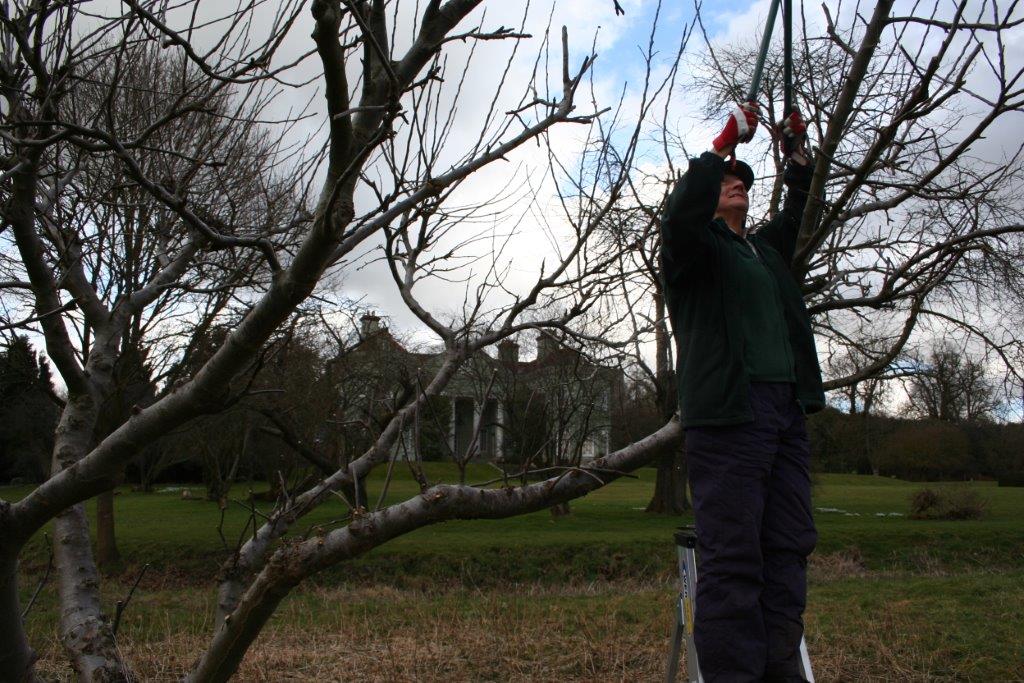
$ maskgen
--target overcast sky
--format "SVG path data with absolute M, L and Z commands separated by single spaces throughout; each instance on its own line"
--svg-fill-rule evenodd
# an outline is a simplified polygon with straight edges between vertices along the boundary
M 658 3 L 648 0 L 624 0 L 625 16 L 616 16 L 612 0 L 559 0 L 551 17 L 552 32 L 557 33 L 564 24 L 568 29 L 573 65 L 578 65 L 594 44 L 598 57 L 593 73 L 599 107 L 614 106 L 623 92 L 628 106 L 637 102 L 644 75 L 643 49 L 647 44 Z M 541 215 L 557 224 L 558 217 L 551 186 L 536 181 L 543 172 L 544 161 L 535 145 L 526 145 L 505 164 L 498 164 L 486 169 L 459 193 L 466 203 L 487 195 L 496 187 L 518 186 L 530 177 L 534 204 L 520 223 L 526 202 L 506 206 L 505 219 L 516 222 L 516 236 L 505 252 L 512 264 L 511 285 L 530 286 L 544 260 L 551 264 L 557 246 L 540 223 Z M 511 104 L 519 100 L 547 25 L 551 3 L 534 1 L 524 23 L 522 18 L 524 2 L 495 2 L 485 4 L 486 18 L 484 28 L 521 25 L 535 37 L 521 44 L 502 100 Z M 508 61 L 512 46 L 486 43 L 479 46 L 459 103 L 459 123 L 469 136 L 475 137 L 482 108 L 488 104 L 495 76 Z M 350 298 L 362 300 L 393 320 L 395 327 L 414 331 L 422 326 L 402 304 L 382 265 L 347 270 L 339 290 Z M 756 29 L 767 12 L 768 2 L 754 3 L 735 1 L 716 3 L 704 12 L 705 26 L 713 38 L 757 40 Z M 663 72 L 675 52 L 681 35 L 693 18 L 693 5 L 689 2 L 670 1 L 663 4 L 655 40 L 661 58 L 655 68 Z M 437 312 L 456 312 L 463 299 L 464 287 L 438 282 L 424 283 L 419 296 Z M 697 109 L 680 96 L 677 121 L 695 151 L 703 150 L 714 133 L 696 118 Z M 552 143 L 569 162 L 575 154 L 580 133 L 574 126 L 564 125 L 552 132 Z M 551 61 L 551 83 L 558 88 L 561 66 L 555 58 Z M 454 74 L 465 51 L 454 48 L 449 70 Z M 702 40 L 696 35 L 690 44 L 692 53 L 701 49 Z M 581 96 L 579 110 L 589 111 L 591 104 Z M 473 24 L 484 12 L 477 12 L 468 23 Z M 499 233 L 512 228 L 495 226 Z
M 655 0 L 621 0 L 626 16 L 615 16 L 613 0 L 557 0 L 554 6 L 547 0 L 532 0 L 524 20 L 524 1 L 488 0 L 457 31 L 467 30 L 482 20 L 485 31 L 502 26 L 523 29 L 534 37 L 519 44 L 496 111 L 503 112 L 515 106 L 527 85 L 550 18 L 555 48 L 550 62 L 541 61 L 541 70 L 549 68 L 548 80 L 556 90 L 561 82 L 557 35 L 563 25 L 569 30 L 573 66 L 578 65 L 594 44 L 598 57 L 593 72 L 598 107 L 613 106 L 624 93 L 626 122 L 630 124 L 630 107 L 635 107 L 644 72 L 642 52 L 647 43 L 658 4 Z M 558 211 L 549 178 L 545 179 L 545 162 L 536 145 L 527 144 L 504 162 L 489 166 L 462 187 L 456 200 L 471 204 L 509 187 L 514 189 L 501 207 L 500 216 L 465 228 L 474 233 L 485 229 L 501 235 L 515 228 L 515 238 L 504 254 L 510 266 L 509 286 L 525 288 L 533 282 L 543 260 L 550 264 L 560 245 L 542 225 L 547 220 L 557 231 Z M 490 103 L 496 80 L 514 54 L 513 42 L 480 42 L 457 101 L 456 133 L 450 138 L 451 158 L 455 159 L 478 134 L 480 118 Z M 390 319 L 394 328 L 429 342 L 420 324 L 401 301 L 384 265 L 371 262 L 376 243 L 369 243 L 360 263 L 349 263 L 339 270 L 336 287 L 338 295 L 360 301 Z M 758 44 L 770 1 L 721 0 L 703 3 L 702 18 L 712 42 Z M 683 72 L 675 94 L 674 125 L 693 155 L 707 149 L 720 124 L 702 121 L 699 101 L 686 97 L 685 84 L 693 75 Z M 664 0 L 654 44 L 660 55 L 655 64 L 656 74 L 664 71 L 675 52 L 681 34 L 693 19 L 694 5 L 691 0 Z M 312 80 L 306 87 L 289 91 L 276 103 L 280 114 L 312 98 L 314 116 L 296 135 L 310 134 L 324 123 L 319 61 L 314 55 L 290 74 L 290 81 Z M 458 313 L 465 294 L 465 285 L 437 281 L 423 283 L 417 295 L 435 314 Z M 978 148 L 979 156 L 996 161 L 1020 143 L 1021 117 L 1018 113 L 1001 124 Z M 277 62 L 284 63 L 312 48 L 312 19 L 306 9 L 280 50 Z M 580 128 L 562 124 L 551 134 L 551 144 L 570 163 L 579 150 Z M 454 43 L 446 46 L 449 80 L 445 85 L 451 103 L 470 44 Z M 1011 66 L 1024 63 L 1024 30 L 1016 29 L 1006 37 L 1005 56 Z M 801 3 L 792 3 L 815 31 L 825 24 L 820 1 Z M 395 50 L 400 56 L 411 39 L 411 13 L 396 27 Z M 840 27 L 859 4 L 829 2 Z M 691 60 L 705 48 L 699 31 L 692 39 L 687 52 Z M 907 14 L 917 2 L 897 1 L 896 14 Z M 202 11 L 223 11 L 221 3 L 202 3 Z M 579 110 L 584 113 L 592 107 L 586 95 L 579 98 Z M 474 248 L 485 258 L 491 245 L 483 241 Z M 983 77 L 972 77 L 971 87 L 987 88 Z M 909 31 L 908 41 L 920 40 L 922 28 Z M 860 2 L 861 13 L 869 13 L 874 3 Z M 365 205 L 373 199 L 365 192 L 356 198 Z M 956 5 L 952 1 L 942 4 L 947 16 Z M 100 0 L 112 8 L 121 11 L 120 2 Z M 412 9 L 416 3 L 406 1 L 402 6 Z M 643 163 L 662 163 L 653 157 Z M 312 143 L 310 153 L 323 140 Z
M 625 16 L 615 17 L 612 0 L 558 0 L 550 24 L 556 33 L 564 24 L 569 30 L 574 65 L 579 63 L 595 41 L 598 60 L 593 69 L 599 106 L 614 105 L 622 91 L 628 106 L 636 103 L 645 67 L 640 53 L 647 43 L 657 5 L 654 0 L 624 0 Z M 550 263 L 558 246 L 541 226 L 541 217 L 558 222 L 550 186 L 535 180 L 542 174 L 543 162 L 535 145 L 525 145 L 506 164 L 494 164 L 465 186 L 459 196 L 469 203 L 502 187 L 515 187 L 529 179 L 534 206 L 524 210 L 525 202 L 504 207 L 507 221 L 517 221 L 516 237 L 506 252 L 512 263 L 511 285 L 525 287 L 532 283 L 543 259 Z M 486 2 L 484 28 L 523 25 L 535 37 L 521 44 L 502 100 L 511 104 L 518 101 L 551 12 L 551 3 L 534 0 L 524 23 L 522 18 L 524 2 Z M 757 45 L 771 2 L 729 1 L 703 4 L 702 18 L 712 42 Z M 478 46 L 475 60 L 459 99 L 458 125 L 475 138 L 479 116 L 489 102 L 491 86 L 511 55 L 511 44 L 484 43 Z M 406 309 L 381 264 L 346 270 L 338 291 L 376 308 L 399 328 L 410 332 L 422 327 Z M 686 97 L 685 82 L 692 76 L 684 72 L 675 96 L 674 123 L 692 155 L 707 149 L 720 124 L 703 121 L 699 109 L 701 103 Z M 655 43 L 661 56 L 654 69 L 664 70 L 678 43 L 680 34 L 693 19 L 693 3 L 688 0 L 669 0 L 663 3 Z M 1008 117 L 976 148 L 980 157 L 994 161 L 1019 145 L 1021 116 Z M 437 282 L 425 283 L 418 294 L 437 314 L 458 310 L 463 299 L 464 286 Z M 565 124 L 552 133 L 553 146 L 570 162 L 578 148 L 579 129 Z M 824 16 L 819 2 L 794 3 L 797 12 L 802 12 L 812 32 L 824 25 Z M 1007 37 L 1004 54 L 1011 65 L 1022 63 L 1024 31 L 1017 30 Z M 840 27 L 850 25 L 846 19 L 858 8 L 857 3 L 829 3 Z M 905 41 L 912 50 L 923 40 L 924 28 L 911 27 Z M 697 33 L 686 50 L 690 60 L 704 50 L 703 38 Z M 455 44 L 449 52 L 451 73 L 467 53 Z M 910 13 L 916 2 L 897 2 L 896 15 Z M 555 58 L 550 64 L 552 82 L 558 87 L 560 65 Z M 972 76 L 971 87 L 986 88 L 983 68 L 980 76 Z M 859 3 L 861 14 L 870 13 L 873 3 Z M 485 12 L 477 11 L 466 24 L 473 25 Z M 947 1 L 943 11 L 949 15 L 956 4 Z M 934 30 L 928 38 L 933 44 L 942 37 Z M 485 254 L 490 245 L 480 244 L 477 252 Z M 580 110 L 589 110 L 589 103 L 581 99 Z M 511 229 L 496 223 L 495 232 Z M 295 36 L 308 36 L 307 30 L 298 30 Z M 452 137 L 453 148 L 458 146 L 459 135 Z M 775 32 L 781 37 L 781 22 Z

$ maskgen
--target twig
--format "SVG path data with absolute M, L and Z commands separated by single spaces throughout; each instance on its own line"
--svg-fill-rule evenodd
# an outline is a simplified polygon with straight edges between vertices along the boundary
M 332 489 L 328 489 L 328 493 L 332 494 L 339 498 L 349 509 L 350 511 L 355 510 L 355 507 L 351 501 L 349 501 L 342 491 Z
M 310 534 L 315 531 L 319 534 L 323 529 L 338 524 L 348 522 L 352 519 L 352 515 L 348 514 L 340 518 L 330 520 L 327 522 L 313 524 L 302 534 L 301 538 L 304 540 L 308 539 Z
M 259 511 L 255 506 L 254 503 L 246 503 L 236 499 L 228 499 L 232 502 L 249 512 L 252 518 L 253 524 L 255 527 L 255 517 L 257 516 L 261 517 L 264 521 L 268 522 L 272 521 L 271 517 L 264 513 Z M 252 495 L 252 491 L 250 488 L 250 498 Z
M 353 493 L 355 500 L 355 504 L 353 508 L 353 514 L 357 513 L 362 505 L 362 501 L 360 499 L 360 482 L 358 475 L 352 467 L 352 463 L 349 463 L 348 470 L 353 483 Z
M 54 567 L 52 546 L 50 543 L 47 534 L 44 533 L 44 540 L 48 549 L 48 563 L 44 575 L 35 590 L 31 598 L 21 614 L 21 619 L 23 623 L 46 582 Z
M 245 540 L 250 524 L 255 525 L 255 516 L 251 513 L 246 519 L 246 522 L 239 535 L 234 552 L 232 556 L 233 565 L 237 567 L 237 564 L 240 558 L 240 553 L 245 541 Z
M 150 566 L 147 562 L 143 567 L 133 584 L 126 597 L 122 600 L 117 601 L 115 615 L 112 627 L 112 633 L 116 636 L 121 618 L 142 578 Z
M 50 316 L 61 314 L 78 308 L 78 301 L 72 300 L 55 309 L 41 314 L 31 316 L 15 322 L 0 324 L 0 331 L 22 327 L 41 321 Z
M 375 510 L 379 510 L 382 506 L 389 489 L 395 462 L 398 456 L 398 448 L 395 448 L 393 453 L 389 459 L 384 482 L 376 505 Z M 404 417 L 405 413 L 400 413 L 399 424 L 399 437 L 401 440 L 401 447 L 407 461 L 409 459 L 409 455 L 405 445 L 404 422 Z
M 635 475 L 625 472 L 612 469 L 595 467 L 559 466 L 554 466 L 518 472 L 518 476 L 522 477 L 530 475 L 534 475 L 549 472 L 559 472 L 561 477 L 570 472 L 576 472 L 596 478 L 593 473 L 609 474 L 613 474 L 619 477 L 637 479 L 639 478 Z M 470 485 L 477 488 L 488 486 L 500 482 L 507 481 L 507 477 L 503 476 L 477 484 Z
M 277 469 L 277 473 L 281 486 L 281 495 L 284 499 L 286 509 L 291 506 L 291 497 L 288 492 L 288 487 L 286 482 L 281 471 Z
M 225 537 L 223 531 L 224 522 L 225 520 L 226 506 L 220 506 L 220 519 L 219 523 L 217 527 L 217 532 L 222 542 L 225 552 L 229 548 Z

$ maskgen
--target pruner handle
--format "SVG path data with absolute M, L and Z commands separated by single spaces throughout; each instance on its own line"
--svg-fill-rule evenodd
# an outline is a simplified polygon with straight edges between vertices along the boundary
M 752 82 L 748 91 L 746 101 L 749 102 L 756 102 L 768 50 L 770 46 L 775 20 L 780 6 L 781 0 L 773 0 L 765 25 L 760 50 L 754 71 Z

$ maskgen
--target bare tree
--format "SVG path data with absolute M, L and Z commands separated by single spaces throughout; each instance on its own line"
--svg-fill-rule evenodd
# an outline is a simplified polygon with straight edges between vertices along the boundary
M 26 299 L 27 317 L 8 324 L 39 331 L 68 391 L 56 434 L 51 483 L 117 430 L 119 419 L 105 425 L 99 421 L 119 390 L 118 370 L 127 354 L 144 357 L 149 344 L 167 347 L 168 321 L 188 315 L 191 307 L 210 310 L 208 297 L 190 307 L 189 298 L 196 288 L 223 290 L 241 279 L 222 276 L 230 261 L 214 254 L 229 243 L 253 242 L 211 227 L 254 216 L 237 214 L 235 209 L 256 211 L 271 222 L 278 216 L 248 200 L 231 207 L 223 198 L 238 191 L 218 169 L 221 163 L 249 163 L 250 171 L 261 168 L 251 144 L 253 125 L 261 103 L 228 101 L 229 84 L 213 82 L 198 69 L 164 68 L 164 61 L 135 36 L 141 25 L 131 15 L 103 17 L 74 4 L 7 3 L 2 17 L 5 167 L 4 235 L 14 242 L 3 252 L 15 277 L 4 290 Z M 61 638 L 82 677 L 125 676 L 108 624 L 100 609 L 97 577 L 82 500 L 103 490 L 81 493 L 45 515 L 55 518 L 54 549 L 62 604 Z M 16 659 L 4 671 L 27 671 L 26 651 L 17 644 L 2 649 Z M 28 529 L 6 528 L 4 545 L 16 550 Z M 124 461 L 108 469 L 105 491 L 123 477 Z M 24 638 L 4 613 L 4 632 Z M 237 262 L 246 283 L 253 283 L 252 268 Z M 259 239 L 268 249 L 276 229 Z M 106 506 L 100 520 L 111 521 L 113 512 Z M 273 153 L 272 140 L 258 154 Z M 108 39 L 124 31 L 121 41 Z M 169 92 L 155 89 L 166 82 Z M 233 116 L 237 124 L 222 125 Z
M 38 332 L 69 393 L 57 432 L 51 478 L 17 503 L 0 502 L 0 670 L 31 679 L 33 654 L 25 637 L 17 597 L 17 557 L 32 534 L 54 519 L 64 647 L 82 680 L 126 680 L 132 677 L 100 605 L 99 588 L 82 502 L 112 488 L 143 445 L 249 396 L 267 345 L 328 275 L 349 265 L 357 249 L 379 239 L 401 298 L 445 347 L 439 369 L 394 414 L 367 450 L 305 491 L 284 498 L 261 528 L 224 564 L 215 630 L 189 679 L 227 680 L 280 601 L 306 576 L 424 525 L 451 518 L 501 517 L 550 507 L 610 482 L 679 436 L 673 422 L 633 445 L 547 481 L 507 489 L 427 485 L 420 496 L 375 510 L 357 498 L 342 526 L 282 542 L 294 523 L 335 492 L 358 491 L 372 468 L 394 461 L 394 444 L 413 415 L 441 391 L 463 363 L 489 345 L 525 329 L 557 328 L 573 335 L 575 323 L 607 287 L 606 269 L 615 257 L 588 249 L 597 226 L 619 198 L 639 135 L 639 123 L 615 151 L 597 134 L 598 106 L 581 113 L 577 100 L 596 55 L 570 65 L 567 31 L 552 45 L 550 31 L 540 42 L 540 57 L 552 52 L 562 67 L 554 83 L 538 68 L 517 106 L 504 115 L 497 106 L 510 74 L 501 76 L 475 136 L 451 140 L 458 108 L 436 106 L 448 82 L 445 56 L 455 45 L 499 40 L 523 41 L 525 32 L 478 25 L 456 32 L 483 0 L 431 0 L 416 10 L 397 2 L 313 1 L 314 48 L 297 60 L 282 59 L 276 52 L 304 10 L 303 3 L 250 3 L 233 10 L 128 0 L 111 12 L 95 3 L 10 2 L 2 7 L 3 158 L 5 290 L 26 296 L 26 315 L 8 324 Z M 461 203 L 458 191 L 470 177 L 529 142 L 547 143 L 551 128 L 569 122 L 589 131 L 586 158 L 577 174 L 544 143 L 554 186 L 576 183 L 575 200 L 551 231 L 562 247 L 531 285 L 509 296 L 499 248 L 484 274 L 467 287 L 467 303 L 457 316 L 433 312 L 417 298 L 419 282 L 453 272 L 476 244 L 451 233 L 453 225 L 479 217 L 486 202 Z M 327 112 L 324 154 L 294 157 L 271 136 L 264 159 L 306 189 L 274 196 L 228 182 L 217 170 L 232 161 L 232 133 L 276 126 L 268 104 L 288 83 L 291 68 L 318 58 Z M 168 350 L 169 326 L 143 324 L 172 292 L 187 293 L 212 322 L 238 315 L 229 332 L 197 368 L 182 361 L 193 341 L 170 353 L 159 396 L 150 405 L 133 407 L 126 421 L 97 439 L 98 410 L 114 387 L 114 368 L 122 345 Z M 122 78 L 134 47 L 158 42 L 185 66 L 166 93 L 126 126 L 113 115 L 119 102 L 131 101 L 138 88 Z M 71 198 L 96 186 L 77 183 L 86 168 L 110 161 L 156 209 L 149 220 L 118 221 L 134 203 L 128 194 L 111 198 L 112 216 L 67 221 Z M 193 117 L 207 120 L 205 144 L 184 145 L 174 126 Z M 132 268 L 109 281 L 98 261 L 105 247 Z M 142 265 L 132 260 L 133 234 L 158 246 Z M 661 90 L 649 82 L 635 116 L 641 121 Z M 207 206 L 195 201 L 197 189 L 211 186 L 222 200 Z M 165 316 L 190 316 L 188 302 L 169 304 Z M 188 340 L 202 339 L 206 331 L 182 325 Z M 75 101 L 79 89 L 98 90 L 103 96 Z M 244 290 L 234 287 L 239 271 L 246 274 Z M 401 22 L 411 22 L 411 33 L 395 32 Z M 621 105 L 608 116 L 617 121 L 626 113 Z
M 975 422 L 991 420 L 1001 404 L 996 383 L 990 376 L 984 359 L 972 356 L 967 349 L 957 347 L 947 342 L 934 345 L 926 357 L 917 361 L 917 371 L 906 379 L 909 413 L 915 416 L 949 422 Z
M 631 315 L 611 303 L 622 251 L 600 247 L 599 231 L 616 209 L 640 183 L 633 172 L 646 122 L 673 87 L 675 70 L 655 77 L 653 38 L 643 54 L 648 73 L 632 105 L 603 109 L 588 84 L 596 54 L 571 64 L 568 34 L 543 33 L 531 79 L 508 110 L 512 57 L 528 37 L 524 30 L 466 24 L 484 0 L 432 0 L 419 4 L 370 0 L 314 0 L 312 48 L 294 60 L 277 53 L 306 10 L 305 2 L 255 2 L 228 9 L 210 3 L 127 0 L 112 10 L 98 3 L 7 2 L 0 8 L 2 109 L 3 291 L 25 299 L 20 314 L 4 324 L 38 333 L 67 390 L 49 479 L 16 504 L 0 500 L 0 671 L 30 679 L 34 656 L 21 623 L 17 586 L 17 559 L 30 536 L 54 519 L 64 649 L 83 680 L 127 680 L 131 675 L 103 613 L 82 502 L 113 487 L 142 446 L 251 396 L 267 349 L 324 284 L 354 266 L 363 250 L 377 248 L 403 302 L 442 346 L 437 368 L 398 403 L 366 449 L 312 485 L 284 496 L 266 521 L 223 565 L 214 631 L 189 678 L 226 681 L 281 601 L 306 577 L 423 526 L 451 518 L 496 518 L 552 507 L 608 483 L 679 441 L 676 422 L 616 452 L 539 482 L 499 488 L 422 483 L 421 494 L 391 506 L 363 494 L 368 472 L 395 463 L 399 437 L 469 359 L 500 340 L 528 330 L 553 329 L 581 343 L 617 339 L 613 348 L 627 348 L 640 332 L 621 333 Z M 997 169 L 970 162 L 970 150 L 995 121 L 1020 107 L 1018 76 L 994 53 L 1003 33 L 1016 23 L 1013 7 L 987 20 L 891 17 L 891 3 L 881 3 L 863 26 L 832 30 L 821 48 L 838 59 L 806 59 L 808 64 L 839 65 L 809 78 L 821 149 L 815 172 L 816 211 L 806 214 L 795 270 L 804 276 L 823 332 L 841 340 L 838 311 L 891 308 L 898 334 L 862 371 L 870 375 L 892 362 L 920 315 L 943 316 L 984 329 L 947 306 L 962 286 L 1017 282 L 1019 261 L 1011 249 L 993 250 L 992 239 L 1015 240 L 1019 230 L 997 200 L 1017 171 L 1015 156 Z M 112 286 L 93 263 L 106 244 L 129 250 L 122 222 L 67 216 L 86 168 L 112 162 L 158 210 L 133 233 L 157 243 L 153 258 Z M 97 413 L 114 386 L 115 363 L 125 341 L 168 360 L 154 375 L 162 394 L 98 439 Z M 562 212 L 533 211 L 553 253 L 524 287 L 509 278 L 512 239 L 523 218 L 500 230 L 492 227 L 519 199 L 552 188 Z M 134 46 L 159 44 L 183 65 L 181 74 L 133 125 L 121 126 L 112 112 L 136 91 L 121 80 Z M 274 93 L 288 93 L 314 61 L 325 104 L 323 153 L 277 143 L 302 113 L 273 114 Z M 231 182 L 219 170 L 232 156 L 234 132 L 271 130 L 262 160 L 299 186 L 281 194 Z M 477 132 L 467 133 L 457 103 L 477 50 L 498 49 L 505 40 L 510 60 L 472 120 Z M 201 311 L 209 324 L 230 322 L 229 332 L 196 367 L 180 361 L 205 331 L 192 325 L 141 325 L 171 292 L 189 296 L 163 310 L 173 320 Z M 473 179 L 529 144 L 536 144 L 547 160 L 545 173 L 508 177 L 485 199 L 468 191 Z M 289 535 L 297 522 L 334 493 L 348 497 L 350 516 L 305 538 Z M 428 282 L 462 283 L 462 305 L 437 311 L 420 298 Z M 961 97 L 986 109 L 976 126 L 965 130 L 935 116 Z M 996 97 L 978 95 L 960 78 L 966 64 L 984 61 L 998 85 Z M 926 61 L 918 47 L 895 49 L 910 26 L 946 36 Z M 175 126 L 196 116 L 213 134 L 199 147 L 182 145 Z M 573 123 L 584 152 L 567 160 L 551 135 Z M 875 237 L 883 211 L 906 213 L 880 252 Z M 222 200 L 203 206 L 195 192 L 212 188 Z M 102 96 L 75 101 L 78 90 L 96 86 Z M 888 26 L 894 50 L 878 49 Z M 542 68 L 550 55 L 558 66 L 552 75 Z M 132 201 L 119 196 L 117 216 Z M 1014 303 L 1009 286 L 999 303 Z
M 660 234 L 658 229 L 665 203 L 672 188 L 670 183 L 659 183 L 648 175 L 644 178 L 634 177 L 630 183 L 631 201 L 623 203 L 605 226 L 611 248 L 621 255 L 614 269 L 621 279 L 617 303 L 626 315 L 632 343 L 620 356 L 626 371 L 651 388 L 658 411 L 664 420 L 670 420 L 678 408 L 678 402 L 674 347 L 657 255 L 660 250 Z M 672 451 L 663 454 L 658 458 L 654 492 L 646 508 L 648 512 L 678 515 L 690 509 L 687 487 L 687 476 L 684 445 L 681 439 Z M 640 187 L 653 179 L 656 188 L 653 193 Z M 653 360 L 648 355 L 653 335 Z
M 985 2 L 916 7 L 904 16 L 893 11 L 893 2 L 879 2 L 867 16 L 860 5 L 843 2 L 809 18 L 810 7 L 801 10 L 803 33 L 794 44 L 796 100 L 809 122 L 816 155 L 812 196 L 803 217 L 793 271 L 803 285 L 821 350 L 827 358 L 849 358 L 847 365 L 828 364 L 827 389 L 875 389 L 904 372 L 907 344 L 925 331 L 956 328 L 984 343 L 999 359 L 1009 377 L 1019 383 L 1024 366 L 1024 349 L 1014 328 L 1020 322 L 1024 225 L 1020 223 L 1021 148 L 1015 145 L 986 159 L 984 138 L 1001 130 L 1024 105 L 1023 66 L 1010 60 L 1003 41 L 1024 20 L 1018 7 Z M 656 144 L 647 150 L 647 165 L 635 165 L 626 193 L 606 224 L 609 239 L 625 257 L 617 271 L 623 282 L 620 303 L 644 345 L 633 351 L 633 364 L 655 389 L 666 411 L 673 409 L 671 346 L 656 277 L 657 227 L 665 198 L 682 171 L 676 163 L 688 156 L 678 102 L 668 103 L 650 132 Z M 756 59 L 757 44 L 714 44 L 705 33 L 706 48 L 690 78 L 679 77 L 689 100 L 704 98 L 700 111 L 712 126 L 746 93 Z M 743 150 L 746 158 L 767 168 L 759 196 L 764 217 L 771 217 L 781 206 L 784 158 L 770 133 Z M 776 47 L 769 52 L 759 95 L 764 128 L 772 132 L 781 118 L 783 52 Z M 661 460 L 653 509 L 682 508 L 685 477 L 681 455 Z
M 1010 147 L 985 148 L 985 137 L 995 136 L 1024 105 L 1024 65 L 1014 63 L 1003 41 L 1024 19 L 1016 4 L 979 3 L 931 4 L 901 16 L 890 2 L 878 2 L 868 16 L 847 3 L 824 8 L 812 21 L 803 13 L 803 36 L 795 45 L 795 99 L 808 119 L 817 154 L 810 201 L 803 217 L 793 271 L 803 282 L 819 343 L 828 355 L 852 354 L 857 362 L 827 379 L 826 388 L 838 389 L 875 377 L 897 374 L 902 352 L 921 330 L 955 330 L 971 336 L 997 354 L 1009 376 L 1020 379 L 1024 355 L 1013 326 L 1022 288 L 1022 230 L 1018 190 L 1022 172 L 1019 141 L 1006 139 Z M 745 90 L 753 66 L 754 46 L 710 44 L 696 83 L 709 100 L 705 112 L 717 116 Z M 771 127 L 780 119 L 781 53 L 769 53 L 761 96 L 764 123 Z M 764 210 L 769 215 L 779 203 L 782 160 L 776 146 L 754 152 L 767 157 L 776 174 Z
M 840 397 L 839 407 L 851 415 L 868 416 L 884 410 L 884 404 L 891 394 L 891 380 L 913 372 L 909 367 L 896 366 L 890 372 L 874 374 L 836 389 L 835 393 Z M 833 354 L 826 359 L 826 373 L 838 377 L 858 375 L 867 361 L 866 356 L 856 350 L 870 345 L 872 340 L 861 337 L 849 347 L 841 350 L 840 354 Z
M 138 184 L 113 152 L 77 160 L 78 172 L 54 207 L 52 232 L 64 259 L 79 258 L 84 277 L 93 285 L 105 306 L 140 288 L 159 268 L 161 252 L 177 233 L 175 214 Z M 273 141 L 255 127 L 253 119 L 258 108 L 246 113 L 247 120 L 235 115 L 241 109 L 226 91 L 208 98 L 204 115 L 187 114 L 153 132 L 148 147 L 137 151 L 134 158 L 144 176 L 175 186 L 193 208 L 209 217 L 223 213 L 222 203 L 231 202 L 230 213 L 254 217 L 263 211 L 274 224 L 282 221 L 274 213 L 292 200 L 287 185 L 272 178 L 264 160 L 273 152 Z M 172 362 L 180 363 L 190 344 L 190 333 L 203 329 L 203 298 L 192 291 L 199 287 L 220 289 L 222 302 L 240 287 L 254 285 L 253 269 L 257 262 L 250 253 L 235 257 L 210 253 L 203 267 L 160 294 L 151 305 L 132 314 L 116 355 L 111 391 L 103 398 L 96 438 L 101 439 L 130 417 L 132 408 L 148 406 L 155 398 L 156 386 Z M 75 97 L 67 101 L 69 118 L 85 125 L 101 113 L 119 138 L 128 138 L 150 127 L 189 82 L 196 95 L 212 87 L 183 58 L 165 55 L 151 43 L 123 46 L 121 56 L 98 65 L 91 78 L 76 86 Z M 118 559 L 114 533 L 113 491 L 108 491 L 97 498 L 97 560 L 101 567 Z M 79 352 L 87 363 L 95 338 L 90 319 L 70 317 Z M 173 328 L 188 313 L 194 315 L 184 333 Z M 220 310 L 215 305 L 206 309 L 207 318 Z M 105 84 L 118 83 L 115 91 Z

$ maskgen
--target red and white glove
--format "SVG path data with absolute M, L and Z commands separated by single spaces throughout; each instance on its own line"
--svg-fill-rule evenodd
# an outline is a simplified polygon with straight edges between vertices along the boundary
M 806 133 L 807 127 L 798 110 L 794 109 L 780 124 L 780 145 L 783 156 L 787 157 L 798 151 L 802 151 L 806 137 Z
M 758 105 L 752 101 L 738 105 L 734 110 L 722 131 L 713 141 L 713 147 L 717 152 L 734 146 L 738 143 L 747 142 L 753 138 L 757 125 L 757 115 Z

